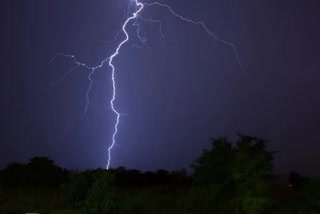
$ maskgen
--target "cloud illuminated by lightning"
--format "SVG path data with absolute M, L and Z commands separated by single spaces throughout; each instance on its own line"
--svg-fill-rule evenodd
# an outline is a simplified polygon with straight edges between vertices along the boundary
M 116 41 L 119 34 L 122 33 L 126 36 L 119 44 L 116 49 L 111 56 L 101 61 L 99 65 L 92 67 L 78 61 L 77 60 L 74 55 L 59 53 L 49 62 L 51 63 L 58 56 L 68 57 L 72 59 L 75 66 L 66 72 L 61 79 L 53 83 L 54 86 L 64 81 L 67 75 L 71 74 L 75 70 L 80 67 L 84 67 L 90 71 L 88 77 L 89 84 L 85 95 L 86 99 L 86 104 L 83 113 L 82 117 L 85 117 L 90 103 L 89 95 L 91 90 L 94 83 L 92 76 L 96 70 L 103 67 L 107 63 L 111 67 L 112 93 L 112 97 L 110 101 L 110 108 L 116 116 L 116 121 L 114 125 L 114 131 L 112 135 L 112 140 L 111 144 L 108 148 L 108 159 L 106 169 L 109 169 L 111 162 L 111 151 L 116 143 L 116 136 L 118 132 L 118 126 L 120 122 L 120 118 L 121 114 L 117 111 L 114 105 L 116 98 L 116 82 L 115 77 L 116 69 L 113 61 L 120 53 L 121 48 L 128 42 L 130 38 L 128 33 L 126 29 L 129 22 L 134 20 L 133 26 L 136 26 L 136 35 L 142 44 L 143 45 L 134 45 L 131 47 L 137 47 L 141 48 L 147 45 L 146 39 L 140 35 L 140 25 L 139 21 L 140 19 L 145 22 L 150 22 L 155 23 L 159 25 L 159 30 L 161 37 L 161 44 L 164 37 L 162 29 L 162 21 L 149 18 L 147 19 L 142 17 L 141 13 L 145 7 L 161 7 L 167 9 L 172 15 L 181 20 L 192 24 L 201 26 L 207 33 L 217 41 L 231 47 L 238 63 L 242 70 L 244 74 L 248 77 L 248 76 L 244 71 L 244 69 L 240 60 L 239 55 L 234 44 L 222 39 L 215 34 L 206 26 L 204 22 L 199 21 L 195 21 L 182 16 L 177 13 L 167 4 L 163 4 L 158 2 L 146 3 L 142 3 L 137 0 L 131 0 L 124 15 L 123 22 L 121 29 L 114 37 L 114 41 Z M 131 11 L 132 6 L 136 10 L 132 13 Z

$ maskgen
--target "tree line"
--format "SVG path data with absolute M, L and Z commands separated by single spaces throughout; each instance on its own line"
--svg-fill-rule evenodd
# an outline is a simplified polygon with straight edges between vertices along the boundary
M 273 169 L 273 161 L 275 152 L 268 150 L 266 141 L 260 138 L 239 134 L 235 143 L 223 137 L 211 139 L 212 143 L 210 148 L 203 150 L 202 155 L 191 164 L 192 173 L 188 173 L 184 169 L 173 171 L 169 171 L 161 169 L 154 171 L 143 171 L 121 167 L 109 170 L 101 169 L 96 169 L 81 171 L 64 169 L 56 165 L 53 160 L 46 157 L 34 157 L 27 164 L 17 163 L 11 163 L 0 171 L 0 209 L 12 210 L 18 212 L 33 212 L 57 214 L 125 214 L 142 214 L 147 213 L 162 214 L 191 214 L 224 213 L 249 214 L 268 213 L 313 214 L 320 213 L 320 179 L 304 177 L 295 172 L 288 174 L 288 183 L 279 183 Z

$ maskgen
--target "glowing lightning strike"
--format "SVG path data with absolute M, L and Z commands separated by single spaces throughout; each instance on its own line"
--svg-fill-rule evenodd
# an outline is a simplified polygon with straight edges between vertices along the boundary
M 117 115 L 116 120 L 115 127 L 114 125 L 115 130 L 112 137 L 112 143 L 110 147 L 108 149 L 108 162 L 106 168 L 109 169 L 111 158 L 111 151 L 115 143 L 115 138 L 118 131 L 118 126 L 120 118 L 120 114 L 114 107 L 114 103 L 116 94 L 115 77 L 115 68 L 113 64 L 112 63 L 114 58 L 118 55 L 121 48 L 129 39 L 129 36 L 126 30 L 126 27 L 129 21 L 136 18 L 139 13 L 141 12 L 144 7 L 144 5 L 136 0 L 135 1 L 135 3 L 138 8 L 139 6 L 139 9 L 130 17 L 125 21 L 122 27 L 122 31 L 124 32 L 126 37 L 119 45 L 114 53 L 115 54 L 112 54 L 109 61 L 109 65 L 111 66 L 112 70 L 112 76 L 113 90 L 113 94 L 112 98 L 110 102 L 112 111 Z
M 216 40 L 227 45 L 231 46 L 235 55 L 236 55 L 237 61 L 241 68 L 243 68 L 238 54 L 234 44 L 226 41 L 220 38 L 208 29 L 204 22 L 200 22 L 191 20 L 184 17 L 176 13 L 170 6 L 166 4 L 162 4 L 158 2 L 148 3 L 143 3 L 137 1 L 139 0 L 132 0 L 136 5 L 136 6 L 140 8 L 130 17 L 125 21 L 122 27 L 122 31 L 125 33 L 126 37 L 119 45 L 114 54 L 110 57 L 109 64 L 112 68 L 113 95 L 111 102 L 111 107 L 113 111 L 117 116 L 117 118 L 115 126 L 115 132 L 113 133 L 111 146 L 108 149 L 108 160 L 107 169 L 109 169 L 111 158 L 111 150 L 113 147 L 115 143 L 115 137 L 117 133 L 120 116 L 119 112 L 114 108 L 114 104 L 116 92 L 115 82 L 115 78 L 114 76 L 115 72 L 115 68 L 112 62 L 115 56 L 116 57 L 119 53 L 120 48 L 121 50 L 122 45 L 126 43 L 129 39 L 129 36 L 125 28 L 127 27 L 128 22 L 138 17 L 139 13 L 143 10 L 144 6 L 158 6 L 166 8 L 175 16 L 183 21 L 185 21 L 193 24 L 200 25 L 206 30 L 206 32 Z M 140 37 L 139 35 L 140 27 L 138 26 L 137 34 L 138 34 L 139 39 L 143 42 L 145 42 L 145 39 Z M 143 19 L 146 21 L 150 21 L 157 22 L 159 21 L 150 19 L 149 20 Z M 159 20 L 160 26 L 160 31 L 163 37 L 163 35 L 161 29 L 161 23 Z M 244 73 L 248 77 L 246 73 L 244 71 Z
M 126 30 L 127 24 L 132 20 L 136 21 L 132 24 L 137 27 L 136 31 L 138 39 L 142 42 L 143 45 L 147 45 L 146 43 L 146 39 L 140 36 L 140 26 L 137 21 L 140 19 L 146 22 L 151 22 L 159 24 L 159 31 L 163 40 L 164 36 L 162 29 L 162 22 L 158 20 L 151 19 L 147 19 L 143 18 L 140 14 L 145 7 L 146 6 L 150 7 L 155 6 L 162 7 L 166 9 L 174 16 L 181 20 L 195 25 L 199 25 L 207 32 L 209 36 L 213 37 L 215 40 L 220 42 L 231 47 L 236 57 L 238 63 L 242 70 L 241 71 L 248 77 L 250 76 L 245 72 L 240 60 L 239 55 L 234 44 L 222 39 L 208 29 L 204 22 L 195 21 L 184 17 L 178 14 L 168 5 L 157 2 L 147 3 L 142 3 L 137 0 L 130 0 L 129 5 L 125 13 L 125 17 L 127 17 L 124 22 L 120 31 L 115 35 L 114 40 L 117 40 L 117 37 L 121 32 L 125 34 L 125 38 L 117 47 L 114 53 L 109 57 L 103 60 L 98 66 L 92 67 L 78 61 L 75 57 L 76 56 L 59 53 L 49 62 L 51 63 L 59 55 L 64 57 L 71 58 L 75 66 L 65 73 L 61 79 L 52 84 L 56 85 L 64 81 L 66 77 L 76 69 L 80 67 L 84 67 L 90 71 L 88 76 L 89 84 L 86 94 L 86 103 L 85 108 L 83 114 L 83 118 L 86 114 L 90 103 L 89 96 L 94 81 L 92 77 L 96 70 L 103 67 L 107 61 L 111 69 L 112 89 L 112 98 L 110 102 L 111 107 L 110 108 L 116 116 L 116 121 L 114 127 L 114 131 L 112 135 L 112 142 L 108 149 L 108 159 L 106 169 L 109 169 L 111 160 L 111 151 L 114 146 L 116 142 L 116 136 L 118 132 L 118 127 L 120 120 L 121 115 L 114 106 L 114 103 L 116 99 L 116 90 L 115 71 L 115 67 L 113 63 L 114 58 L 119 55 L 120 50 L 124 44 L 129 41 L 129 35 Z M 131 7 L 135 7 L 135 12 L 129 17 Z M 140 47 L 135 45 L 132 47 Z
M 248 74 L 244 71 L 244 68 L 240 60 L 240 58 L 236 48 L 234 44 L 218 37 L 216 34 L 209 30 L 209 29 L 205 24 L 204 22 L 199 21 L 195 21 L 182 16 L 175 12 L 169 5 L 160 3 L 158 2 L 154 2 L 150 3 L 146 3 L 143 5 L 151 7 L 152 6 L 159 6 L 165 8 L 173 15 L 183 21 L 194 24 L 195 25 L 199 25 L 212 37 L 217 41 L 221 42 L 222 43 L 231 47 L 236 57 L 237 61 L 239 65 L 242 69 L 243 74 L 247 77 L 250 78 Z

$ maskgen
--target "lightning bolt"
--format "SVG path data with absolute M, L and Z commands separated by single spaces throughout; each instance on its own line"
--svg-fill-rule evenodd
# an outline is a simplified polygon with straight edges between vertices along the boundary
M 111 152 L 116 143 L 116 136 L 118 132 L 118 126 L 120 122 L 120 118 L 122 114 L 117 111 L 114 105 L 116 98 L 116 82 L 115 77 L 116 69 L 113 63 L 114 59 L 118 56 L 122 47 L 128 42 L 130 38 L 128 33 L 126 29 L 129 22 L 135 20 L 132 26 L 136 26 L 136 35 L 142 44 L 140 46 L 136 44 L 131 46 L 141 48 L 147 45 L 146 39 L 140 35 L 140 25 L 138 21 L 140 19 L 145 22 L 150 22 L 158 24 L 161 37 L 161 42 L 163 45 L 162 41 L 165 37 L 162 28 L 162 21 L 149 18 L 147 19 L 142 16 L 141 13 L 146 7 L 152 7 L 157 6 L 166 9 L 174 16 L 182 21 L 196 25 L 200 26 L 206 31 L 208 35 L 214 38 L 214 40 L 231 47 L 236 58 L 237 62 L 245 76 L 249 77 L 247 73 L 245 72 L 235 45 L 232 43 L 220 38 L 207 27 L 204 22 L 192 20 L 187 18 L 180 15 L 176 12 L 167 4 L 163 4 L 158 2 L 146 3 L 142 3 L 137 0 L 131 0 L 124 14 L 123 20 L 125 20 L 122 25 L 121 30 L 116 33 L 114 37 L 114 41 L 116 41 L 119 34 L 122 33 L 126 36 L 118 45 L 116 49 L 111 56 L 107 58 L 100 62 L 100 64 L 94 67 L 88 65 L 77 60 L 74 55 L 70 55 L 61 53 L 56 54 L 56 56 L 48 63 L 52 63 L 56 58 L 56 57 L 61 56 L 72 59 L 75 66 L 66 72 L 61 79 L 52 84 L 54 86 L 64 81 L 66 77 L 79 67 L 83 67 L 89 70 L 88 78 L 89 84 L 85 95 L 86 99 L 86 102 L 82 117 L 86 116 L 90 102 L 89 96 L 93 85 L 94 81 L 92 77 L 97 69 L 102 68 L 107 62 L 111 69 L 112 93 L 112 97 L 110 101 L 110 108 L 116 116 L 116 121 L 114 125 L 114 131 L 112 135 L 112 140 L 111 144 L 108 148 L 108 158 L 107 162 L 106 169 L 109 169 L 111 162 Z M 132 7 L 136 10 L 129 16 Z
M 156 6 L 162 7 L 166 9 L 174 16 L 178 18 L 182 21 L 183 21 L 196 25 L 200 25 L 207 33 L 209 35 L 214 38 L 214 40 L 222 43 L 226 45 L 231 47 L 235 56 L 237 60 L 238 65 L 241 67 L 241 70 L 246 77 L 249 78 L 250 78 L 248 74 L 246 73 L 244 68 L 242 64 L 237 50 L 235 45 L 232 43 L 223 39 L 218 36 L 213 32 L 209 30 L 209 29 L 204 22 L 200 21 L 196 21 L 191 19 L 189 19 L 175 12 L 168 4 L 164 4 L 157 2 L 153 2 L 151 3 L 145 3 L 144 5 L 149 7 Z
M 118 131 L 118 125 L 120 121 L 120 115 L 118 111 L 114 108 L 114 102 L 116 98 L 116 91 L 115 72 L 115 67 L 112 63 L 114 58 L 118 55 L 121 48 L 129 39 L 129 36 L 126 30 L 126 27 L 129 22 L 137 17 L 138 14 L 143 10 L 144 6 L 144 5 L 136 0 L 134 2 L 139 9 L 137 11 L 133 13 L 133 15 L 128 18 L 127 19 L 124 23 L 122 27 L 122 31 L 123 31 L 126 37 L 119 45 L 116 50 L 111 56 L 109 61 L 109 65 L 112 69 L 112 78 L 113 90 L 113 94 L 112 98 L 110 102 L 112 110 L 116 115 L 116 122 L 114 128 L 115 130 L 112 136 L 112 143 L 110 147 L 108 149 L 108 162 L 106 167 L 108 170 L 110 165 L 111 159 L 111 151 L 115 144 L 115 138 Z

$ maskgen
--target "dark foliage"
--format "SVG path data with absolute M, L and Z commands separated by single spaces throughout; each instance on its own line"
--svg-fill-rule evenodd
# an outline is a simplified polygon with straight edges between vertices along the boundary
M 308 181 L 309 179 L 308 177 L 304 177 L 293 171 L 291 171 L 289 175 L 288 181 L 289 181 L 291 187 L 297 190 L 301 189 Z
M 234 143 L 225 138 L 212 139 L 212 147 L 203 151 L 202 155 L 192 163 L 193 172 L 190 176 L 184 169 L 170 172 L 162 169 L 144 172 L 134 169 L 127 169 L 123 167 L 108 170 L 100 169 L 81 171 L 65 170 L 55 165 L 53 161 L 45 157 L 34 157 L 27 164 L 13 163 L 0 171 L 0 208 L 23 212 L 30 211 L 37 211 L 41 213 L 72 214 L 142 214 L 146 213 L 161 214 L 180 214 L 235 213 L 239 214 L 278 213 L 316 214 L 320 212 L 320 179 L 302 177 L 297 173 L 291 172 L 288 179 L 290 185 L 283 185 L 275 182 L 273 171 L 273 152 L 267 150 L 267 144 L 265 140 L 250 136 L 238 135 L 238 140 Z

